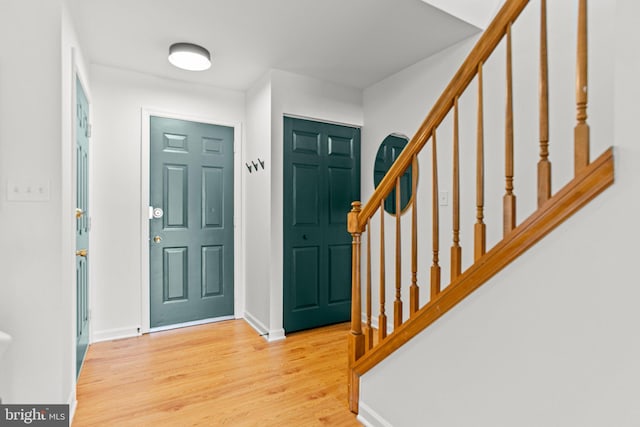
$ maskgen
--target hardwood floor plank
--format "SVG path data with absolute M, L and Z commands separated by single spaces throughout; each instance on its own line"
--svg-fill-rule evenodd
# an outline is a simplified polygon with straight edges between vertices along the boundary
M 349 411 L 347 399 L 347 337 L 350 324 L 342 324 L 291 334 L 283 341 L 268 343 L 242 320 L 235 320 L 150 334 L 135 338 L 94 344 L 90 347 L 77 387 L 78 404 L 73 426 L 219 426 L 359 426 L 354 414 Z

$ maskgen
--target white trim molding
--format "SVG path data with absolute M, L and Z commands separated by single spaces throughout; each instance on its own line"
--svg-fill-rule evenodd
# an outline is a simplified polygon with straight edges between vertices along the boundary
M 251 327 L 257 331 L 260 336 L 262 336 L 266 337 L 268 334 L 268 328 L 259 320 L 248 312 L 244 311 L 244 319 Z
M 129 326 L 131 327 L 111 329 L 100 331 L 94 331 L 92 343 L 102 342 L 134 337 L 140 336 L 141 334 L 140 327 L 136 326 Z
M 286 339 L 285 332 L 286 331 L 282 328 L 280 329 L 270 330 L 267 336 L 268 343 L 269 342 L 273 342 L 280 341 Z
M 271 330 L 259 320 L 248 312 L 244 312 L 244 317 L 245 321 L 263 337 L 269 342 L 273 342 L 280 341 L 286 339 L 285 333 L 285 329 L 277 329 Z
M 385 419 L 379 414 L 374 410 L 363 402 L 361 400 L 358 405 L 359 411 L 357 418 L 357 420 L 367 427 L 393 427 L 393 425 Z

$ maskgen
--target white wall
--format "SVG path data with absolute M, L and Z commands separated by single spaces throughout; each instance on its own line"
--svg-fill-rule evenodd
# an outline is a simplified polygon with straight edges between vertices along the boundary
M 283 119 L 285 115 L 296 116 L 357 126 L 363 126 L 362 91 L 324 82 L 316 79 L 278 70 L 272 70 L 248 92 L 248 125 L 247 152 L 263 155 L 268 160 L 264 170 L 270 174 L 268 188 L 265 183 L 253 183 L 263 172 L 247 178 L 248 191 L 246 197 L 253 197 L 255 201 L 247 201 L 247 205 L 268 202 L 264 206 L 270 206 L 270 211 L 266 215 L 263 209 L 246 209 L 246 224 L 263 224 L 265 220 L 269 221 L 266 239 L 259 243 L 262 247 L 248 248 L 256 244 L 256 236 L 264 236 L 263 231 L 248 232 L 252 225 L 248 225 L 246 239 L 248 258 L 256 259 L 263 257 L 256 264 L 256 270 L 246 274 L 255 276 L 254 283 L 247 285 L 255 290 L 247 294 L 247 312 L 254 325 L 268 333 L 270 341 L 284 337 L 283 322 L 283 244 L 282 240 L 283 226 L 282 222 L 283 208 Z M 264 108 L 270 111 L 269 135 L 265 135 Z M 247 260 L 247 269 L 254 267 Z M 256 193 L 263 191 L 262 196 Z
M 41 2 L 28 0 L 19 2 L 2 2 L 0 18 L 0 183 L 0 253 L 2 276 L 0 287 L 0 329 L 13 336 L 13 342 L 0 367 L 0 397 L 7 403 L 73 403 L 75 398 L 75 307 L 73 203 L 73 120 L 74 102 L 72 48 L 75 53 L 73 60 L 80 73 L 85 69 L 73 27 L 62 1 Z M 48 188 L 49 196 L 46 200 L 25 202 L 9 201 L 7 191 L 9 181 L 23 188 L 32 185 Z
M 271 202 L 271 183 L 270 179 L 271 161 L 271 73 L 269 72 L 246 93 L 246 137 L 242 170 L 244 185 L 243 195 L 245 203 L 244 234 L 244 247 L 246 264 L 246 298 L 245 317 L 262 335 L 269 332 L 270 265 L 269 246 L 271 220 L 269 206 Z M 245 163 L 258 162 L 258 158 L 265 162 L 265 168 L 251 173 L 246 169 Z
M 635 328 L 640 319 L 634 304 L 640 294 L 631 277 L 635 277 L 632 245 L 640 235 L 634 220 L 640 210 L 637 197 L 640 175 L 632 166 L 640 157 L 634 138 L 632 110 L 640 88 L 635 81 L 640 64 L 633 52 L 633 40 L 639 39 L 631 16 L 638 16 L 639 6 L 630 0 L 614 2 L 602 0 L 589 2 L 590 79 L 589 108 L 593 157 L 615 144 L 616 184 L 463 302 L 361 379 L 361 414 L 373 425 L 436 425 L 441 426 L 636 425 L 640 412 L 634 402 L 640 371 L 636 362 L 640 357 L 640 345 Z M 393 130 L 412 134 L 419 125 L 420 98 L 431 101 L 447 83 L 446 69 L 455 70 L 471 44 L 466 41 L 365 91 L 365 147 L 370 147 Z M 519 103 L 536 98 L 537 24 L 539 2 L 533 1 L 514 29 L 516 162 L 516 188 L 519 222 L 534 209 L 537 109 L 534 103 Z M 574 84 L 575 12 L 573 2 L 549 3 L 551 62 L 551 160 L 554 166 L 553 188 L 555 192 L 571 177 L 572 127 L 575 121 Z M 504 193 L 503 152 L 504 47 L 500 47 L 500 57 L 485 67 L 485 118 L 493 127 L 485 132 L 487 160 L 487 221 L 490 244 L 500 239 L 500 197 Z M 471 122 L 461 127 L 461 144 L 475 144 L 475 83 L 471 83 L 471 94 L 461 101 L 461 115 Z M 462 195 L 462 233 L 465 264 L 469 266 L 474 205 L 473 194 Z M 428 156 L 421 155 L 420 211 L 429 210 L 430 165 Z M 450 239 L 450 206 L 441 208 L 441 260 L 447 262 Z M 473 150 L 462 150 L 464 192 L 473 193 Z M 451 143 L 450 122 L 438 132 L 439 159 L 449 162 L 445 147 Z M 376 153 L 363 151 L 363 179 L 365 195 L 372 190 L 366 167 Z M 445 165 L 439 174 L 442 189 L 450 191 L 450 176 Z M 421 265 L 430 265 L 430 247 L 421 248 Z M 421 241 L 431 242 L 428 223 L 421 226 Z M 423 293 L 427 293 L 426 270 L 422 275 Z
M 92 191 L 93 205 L 91 242 L 93 278 L 92 288 L 93 336 L 98 340 L 135 335 L 144 322 L 141 280 L 143 264 L 141 260 L 144 248 L 142 236 L 149 232 L 141 222 L 141 201 L 149 197 L 141 191 L 142 108 L 222 124 L 236 124 L 241 127 L 244 117 L 244 93 L 184 83 L 102 66 L 94 65 L 91 69 L 93 92 L 93 128 L 92 155 L 95 160 L 94 165 Z M 243 284 L 242 270 L 236 269 L 235 287 Z M 236 146 L 241 148 L 241 141 L 236 141 Z

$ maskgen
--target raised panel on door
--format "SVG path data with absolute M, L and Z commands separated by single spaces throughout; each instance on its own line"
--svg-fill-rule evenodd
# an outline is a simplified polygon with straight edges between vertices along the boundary
M 202 247 L 202 298 L 219 296 L 224 294 L 224 289 L 223 285 L 224 277 L 224 255 L 223 246 L 217 245 Z
M 152 206 L 162 206 L 164 210 L 163 218 L 150 219 L 150 291 L 151 327 L 159 327 L 233 315 L 234 302 L 233 281 L 233 191 L 233 128 L 168 118 L 150 117 L 150 202 Z
M 294 248 L 291 254 L 292 258 L 292 269 L 291 273 L 294 285 L 292 289 L 292 307 L 294 311 L 306 310 L 316 308 L 320 305 L 319 269 L 319 249 L 316 245 L 311 247 L 302 247 Z
M 318 226 L 320 220 L 319 215 L 320 193 L 320 173 L 319 166 L 315 165 L 293 164 L 293 181 L 292 185 L 293 189 L 293 227 L 306 226 Z
M 202 228 L 219 228 L 223 227 L 224 184 L 224 169 L 217 167 L 204 167 L 202 170 L 202 212 L 201 216 L 202 220 Z
M 333 245 L 329 246 L 329 289 L 328 304 L 336 304 L 349 303 L 351 299 L 351 288 L 344 286 L 344 282 L 351 282 L 351 244 L 342 244 L 340 245 Z
M 164 217 L 164 229 L 175 228 L 187 228 L 187 222 L 189 206 L 188 203 L 188 165 L 173 165 L 164 165 Z
M 328 167 L 329 195 L 328 197 L 329 203 L 328 207 L 329 211 L 329 223 L 332 225 L 342 226 L 346 229 L 346 219 L 345 210 L 348 211 L 352 202 L 352 186 L 353 174 L 351 168 Z
M 163 301 L 164 303 L 188 299 L 188 283 L 189 279 L 188 268 L 188 248 L 184 247 L 176 248 L 164 248 L 163 253 Z

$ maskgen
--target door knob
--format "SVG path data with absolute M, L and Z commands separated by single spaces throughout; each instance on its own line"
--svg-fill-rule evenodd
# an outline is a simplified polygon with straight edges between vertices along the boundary
M 87 249 L 80 249 L 82 250 L 78 250 L 75 252 L 76 256 L 86 257 L 88 253 Z
M 162 238 L 160 236 L 156 235 L 153 239 L 154 242 L 157 243 L 161 242 L 162 240 Z
M 78 219 L 82 217 L 84 213 L 83 209 L 77 208 L 76 207 L 75 214 L 76 219 Z

